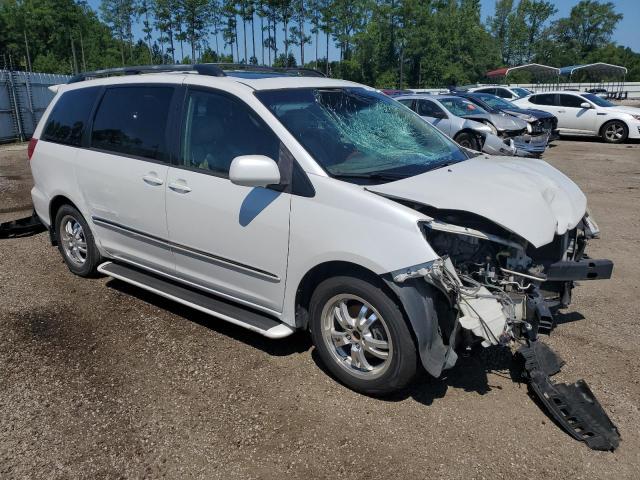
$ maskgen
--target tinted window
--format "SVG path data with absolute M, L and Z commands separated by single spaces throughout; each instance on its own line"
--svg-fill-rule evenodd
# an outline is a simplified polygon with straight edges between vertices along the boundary
M 83 132 L 88 120 L 93 104 L 100 89 L 97 87 L 73 90 L 63 93 L 54 106 L 45 126 L 41 138 L 44 140 L 69 145 L 80 146 Z
M 555 105 L 555 94 L 541 94 L 537 95 L 532 95 L 529 101 L 532 103 L 540 105 Z
M 277 161 L 279 157 L 280 142 L 278 138 L 265 124 L 253 110 L 244 103 L 227 95 L 210 92 L 192 91 L 188 94 L 182 145 L 182 162 L 184 166 L 212 171 L 221 175 L 227 175 L 232 161 L 237 155 L 265 155 Z
M 512 93 L 507 90 L 503 88 L 498 88 L 497 90 L 496 88 L 496 93 L 499 97 L 506 98 L 511 98 L 513 97 Z
M 575 108 L 582 108 L 580 105 L 586 101 L 578 96 L 563 94 L 559 94 L 560 106 Z
M 475 90 L 477 92 L 487 93 L 491 94 L 495 94 L 496 90 L 495 88 L 483 88 Z
M 418 111 L 419 115 L 423 116 L 434 117 L 438 118 L 446 116 L 443 110 L 439 107 L 433 102 L 426 100 L 419 100 L 418 103 Z
M 413 106 L 413 99 L 400 99 L 399 102 L 408 107 L 414 109 Z
M 158 160 L 164 159 L 165 132 L 171 99 L 174 89 L 170 87 L 140 86 L 111 88 L 107 90 L 101 101 L 94 121 L 91 139 L 91 146 L 99 149 Z

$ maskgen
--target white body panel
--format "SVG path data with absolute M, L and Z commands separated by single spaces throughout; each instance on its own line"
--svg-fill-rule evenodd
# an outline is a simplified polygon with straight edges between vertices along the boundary
M 174 271 L 173 254 L 168 246 L 145 237 L 133 235 L 119 227 L 135 230 L 146 236 L 163 239 L 168 239 L 167 221 L 165 211 L 165 197 L 168 166 L 157 163 L 89 150 L 81 150 L 76 165 L 76 175 L 86 210 L 88 214 L 87 221 L 91 221 L 93 230 L 103 249 L 111 256 L 128 260 L 134 260 L 144 265 L 170 272 Z
M 169 172 L 166 209 L 170 242 L 199 251 L 202 256 L 192 251 L 174 248 L 176 271 L 180 275 L 222 293 L 236 297 L 250 304 L 267 308 L 275 312 L 281 312 L 285 286 L 289 235 L 290 195 L 259 187 L 249 187 L 234 185 L 229 179 L 198 172 L 170 167 Z M 171 188 L 174 184 L 186 186 L 190 191 L 175 191 Z

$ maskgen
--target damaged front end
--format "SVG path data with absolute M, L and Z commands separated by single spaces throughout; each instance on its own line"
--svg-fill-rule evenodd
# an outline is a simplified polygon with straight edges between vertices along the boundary
M 550 333 L 556 325 L 554 313 L 569 305 L 575 280 L 609 279 L 614 265 L 610 260 L 591 260 L 585 253 L 587 241 L 598 236 L 598 228 L 588 212 L 575 228 L 555 237 L 553 242 L 538 248 L 505 229 L 473 214 L 457 211 L 439 212 L 437 218 L 421 224 L 426 239 L 440 258 L 421 266 L 392 272 L 393 282 L 398 285 L 421 279 L 445 297 L 451 308 L 449 317 L 437 315 L 445 353 L 441 358 L 443 370 L 455 364 L 455 350 L 470 348 L 473 344 L 510 346 L 523 360 L 523 374 L 531 388 L 557 422 L 575 438 L 582 440 L 593 449 L 612 450 L 618 446 L 619 434 L 583 380 L 571 385 L 553 383 L 549 377 L 558 372 L 562 363 L 548 347 L 538 341 L 538 333 Z

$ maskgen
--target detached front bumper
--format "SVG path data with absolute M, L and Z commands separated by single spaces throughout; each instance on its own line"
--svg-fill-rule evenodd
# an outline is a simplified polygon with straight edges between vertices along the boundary
M 537 155 L 544 153 L 549 142 L 550 134 L 537 135 L 531 135 L 527 134 L 518 136 L 512 138 L 517 151 L 522 151 L 530 154 Z

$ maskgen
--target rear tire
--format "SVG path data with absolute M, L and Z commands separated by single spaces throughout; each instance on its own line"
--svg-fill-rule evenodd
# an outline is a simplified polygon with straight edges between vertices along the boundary
M 370 395 L 385 395 L 402 389 L 414 378 L 418 364 L 418 354 L 411 334 L 400 308 L 379 285 L 361 278 L 340 276 L 324 280 L 314 291 L 310 304 L 310 327 L 312 339 L 321 361 L 334 376 L 344 384 L 355 391 Z
M 73 206 L 66 204 L 60 207 L 57 212 L 55 218 L 55 229 L 57 237 L 58 248 L 67 266 L 72 273 L 84 277 L 88 277 L 96 274 L 96 268 L 102 261 L 101 256 L 95 244 L 93 235 L 86 221 L 79 211 Z
M 454 141 L 456 141 L 460 146 L 476 151 L 481 151 L 481 147 L 479 142 L 476 136 L 469 132 L 461 132 L 454 137 Z
M 603 139 L 606 143 L 610 143 L 617 144 L 622 143 L 626 141 L 628 137 L 628 129 L 627 125 L 623 122 L 619 120 L 613 120 L 608 122 L 603 125 L 601 131 L 601 135 Z

